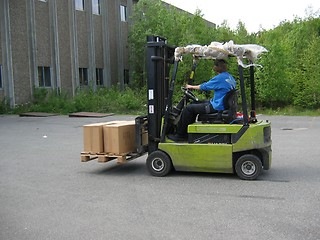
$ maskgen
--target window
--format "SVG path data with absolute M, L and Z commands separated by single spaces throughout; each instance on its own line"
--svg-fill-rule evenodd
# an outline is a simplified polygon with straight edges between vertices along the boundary
M 127 20 L 127 7 L 123 5 L 120 5 L 120 18 L 122 22 L 126 22 Z
M 124 71 L 124 82 L 125 84 L 129 84 L 129 71 L 130 70 L 126 69 Z
M 2 88 L 2 66 L 0 63 L 0 88 Z
M 80 86 L 84 86 L 88 85 L 88 69 L 86 68 L 79 68 L 79 78 Z
M 38 75 L 39 87 L 51 87 L 51 72 L 50 67 L 40 66 L 38 66 Z
M 92 10 L 93 14 L 100 15 L 101 11 L 100 10 L 100 0 L 92 0 Z
M 99 68 L 96 68 L 96 85 L 98 86 L 102 86 L 103 84 L 103 69 Z
M 84 11 L 84 0 L 75 0 L 75 9 L 80 11 Z

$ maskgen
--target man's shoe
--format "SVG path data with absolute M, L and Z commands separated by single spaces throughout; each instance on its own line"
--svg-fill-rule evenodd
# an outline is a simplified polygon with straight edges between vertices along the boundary
M 169 134 L 167 137 L 171 140 L 175 141 L 176 142 L 183 142 L 188 140 L 188 139 L 187 135 L 173 134 Z

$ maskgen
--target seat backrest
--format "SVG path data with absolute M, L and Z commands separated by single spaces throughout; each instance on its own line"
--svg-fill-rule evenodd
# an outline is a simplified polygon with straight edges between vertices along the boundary
M 229 123 L 235 119 L 236 117 L 237 108 L 237 104 L 238 90 L 234 89 L 233 89 L 226 93 L 224 97 L 223 102 L 225 109 L 226 110 L 221 111 L 217 111 L 213 113 L 207 114 L 199 114 L 198 117 L 198 121 L 202 121 L 204 123 Z
M 234 89 L 233 89 L 228 92 L 227 93 L 224 98 L 223 102 L 224 104 L 225 110 L 228 110 L 228 121 L 231 121 L 236 118 L 237 106 L 238 90 Z
M 226 93 L 226 95 L 224 97 L 223 102 L 225 110 L 230 110 L 228 109 L 233 108 L 233 106 L 237 105 L 237 90 L 235 89 L 233 89 Z

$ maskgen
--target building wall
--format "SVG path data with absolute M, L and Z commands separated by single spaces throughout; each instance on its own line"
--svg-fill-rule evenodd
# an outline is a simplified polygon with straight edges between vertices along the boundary
M 11 42 L 12 66 L 12 80 L 14 95 L 14 103 L 22 103 L 29 102 L 31 93 L 30 78 L 30 73 L 28 53 L 28 40 L 26 36 L 28 36 L 27 28 L 27 15 L 26 6 L 25 2 L 17 1 L 12 1 L 10 0 L 9 3 L 10 26 Z
M 36 46 L 36 57 L 37 65 L 39 66 L 43 66 L 52 67 L 51 60 L 51 51 L 52 45 L 50 37 L 50 25 L 49 2 L 37 1 L 35 1 L 35 26 L 36 40 L 35 38 Z
M 92 14 L 91 0 L 85 0 L 85 7 L 83 11 L 75 10 L 75 0 L 32 0 L 28 1 L 14 0 L 0 0 L 1 31 L 0 62 L 3 66 L 4 70 L 2 75 L 3 87 L 0 91 L 0 100 L 9 99 L 11 106 L 31 101 L 35 89 L 39 87 L 38 66 L 50 67 L 51 77 L 51 89 L 69 93 L 73 96 L 80 86 L 79 77 L 79 68 L 88 68 L 90 85 L 95 89 L 96 68 L 103 69 L 104 83 L 106 87 L 119 83 L 123 86 L 124 69 L 128 69 L 127 40 L 128 22 L 120 22 L 120 4 L 131 8 L 133 0 L 100 0 L 101 10 L 101 15 Z
M 103 35 L 102 16 L 100 15 L 94 15 L 93 17 L 94 33 L 95 59 L 96 68 L 104 68 L 103 51 L 104 53 Z
M 4 96 L 3 81 L 3 72 L 2 55 L 3 57 L 2 50 L 2 44 L 0 44 L 0 69 L 1 67 L 0 72 L 1 70 L 2 85 L 0 82 L 0 105 L 2 101 L 3 98 L 4 100 Z M 2 43 L 2 29 L 1 25 L 3 24 L 0 24 L 0 43 Z M 0 18 L 0 23 L 4 20 Z M 4 14 L 0 13 L 0 17 L 1 16 Z M 0 10 L 2 6 L 0 4 Z
M 72 29 L 70 21 L 70 13 L 71 11 L 70 2 L 65 0 L 57 0 L 57 22 L 58 30 L 57 28 L 58 36 L 58 45 L 60 66 L 60 70 L 61 90 L 72 95 L 73 91 L 74 79 L 72 73 L 72 65 L 71 42 L 71 33 Z
M 16 0 L 0 0 L 0 36 L 1 40 L 0 51 L 0 63 L 2 67 L 2 88 L 0 88 L 0 102 L 4 99 L 8 100 L 11 107 L 31 101 L 35 90 L 39 87 L 39 76 L 38 67 L 50 67 L 50 86 L 45 87 L 58 93 L 62 92 L 74 96 L 80 87 L 79 68 L 87 68 L 89 83 L 87 87 L 91 87 L 96 91 L 96 68 L 103 69 L 103 84 L 106 88 L 118 83 L 123 89 L 129 68 L 128 38 L 129 18 L 133 5 L 139 0 L 100 0 L 100 15 L 93 14 L 91 0 L 85 0 L 84 10 L 75 10 L 75 0 L 30 0 L 26 1 Z M 121 22 L 120 5 L 127 7 L 127 20 Z
M 118 59 L 117 58 L 117 43 L 118 45 L 117 36 L 118 23 L 116 20 L 119 15 L 118 12 L 118 0 L 115 1 L 111 0 L 107 0 L 107 4 L 109 8 L 113 10 L 114 11 L 110 11 L 107 17 L 108 19 L 108 23 L 106 27 L 108 29 L 106 29 L 109 33 L 109 49 L 108 49 L 110 57 L 110 69 L 111 67 L 110 75 L 111 79 L 111 84 L 113 84 L 117 83 L 117 74 L 116 68 Z
M 0 47 L 1 52 L 0 59 L 0 64 L 2 67 L 2 73 L 1 71 L 2 77 L 2 85 L 0 89 L 0 96 L 1 102 L 5 99 L 9 98 L 6 93 L 7 86 L 4 80 L 9 68 L 8 65 L 9 65 L 7 59 L 7 53 L 6 49 L 8 48 L 7 45 L 8 41 L 7 40 L 8 36 L 7 32 L 8 19 L 7 21 L 8 16 L 8 12 L 7 1 L 2 0 L 4 1 L 0 1 L 0 37 L 1 42 Z
M 77 47 L 79 62 L 79 67 L 82 68 L 88 67 L 89 63 L 88 56 L 88 34 L 87 36 L 88 29 L 88 25 L 85 11 L 76 11 L 76 20 L 77 26 L 76 30 L 77 38 L 77 43 L 78 43 Z
M 121 27 L 122 35 L 121 33 L 122 38 L 123 54 L 123 59 L 124 69 L 129 69 L 129 54 L 128 50 L 129 48 L 128 39 L 129 29 L 130 19 L 128 16 L 126 22 L 121 22 Z M 134 3 L 138 3 L 134 1 L 126 1 L 122 0 L 122 4 L 126 6 L 127 6 L 127 15 L 130 16 L 131 14 L 132 8 Z
M 128 26 L 128 22 L 124 22 L 126 23 L 120 23 L 122 24 L 121 28 L 122 34 L 123 52 L 123 59 L 124 69 L 128 69 L 129 67 L 129 61 L 128 55 L 129 57 L 128 48 L 128 33 L 129 31 Z

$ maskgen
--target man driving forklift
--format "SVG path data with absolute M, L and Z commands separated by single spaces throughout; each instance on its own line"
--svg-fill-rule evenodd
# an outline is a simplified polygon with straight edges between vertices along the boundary
M 194 123 L 198 114 L 203 114 L 216 113 L 214 112 L 225 110 L 224 102 L 224 98 L 228 92 L 236 88 L 236 82 L 233 76 L 228 72 L 227 63 L 224 59 L 216 59 L 214 62 L 213 70 L 218 74 L 208 81 L 203 83 L 199 85 L 193 85 L 187 84 L 186 87 L 188 89 L 194 89 L 204 91 L 210 91 L 214 90 L 214 95 L 212 99 L 204 101 L 199 102 L 195 102 L 186 106 L 183 110 L 179 121 L 177 127 L 176 134 L 169 134 L 168 138 L 176 142 L 181 141 L 187 141 L 188 136 L 187 133 L 187 129 L 189 124 Z

